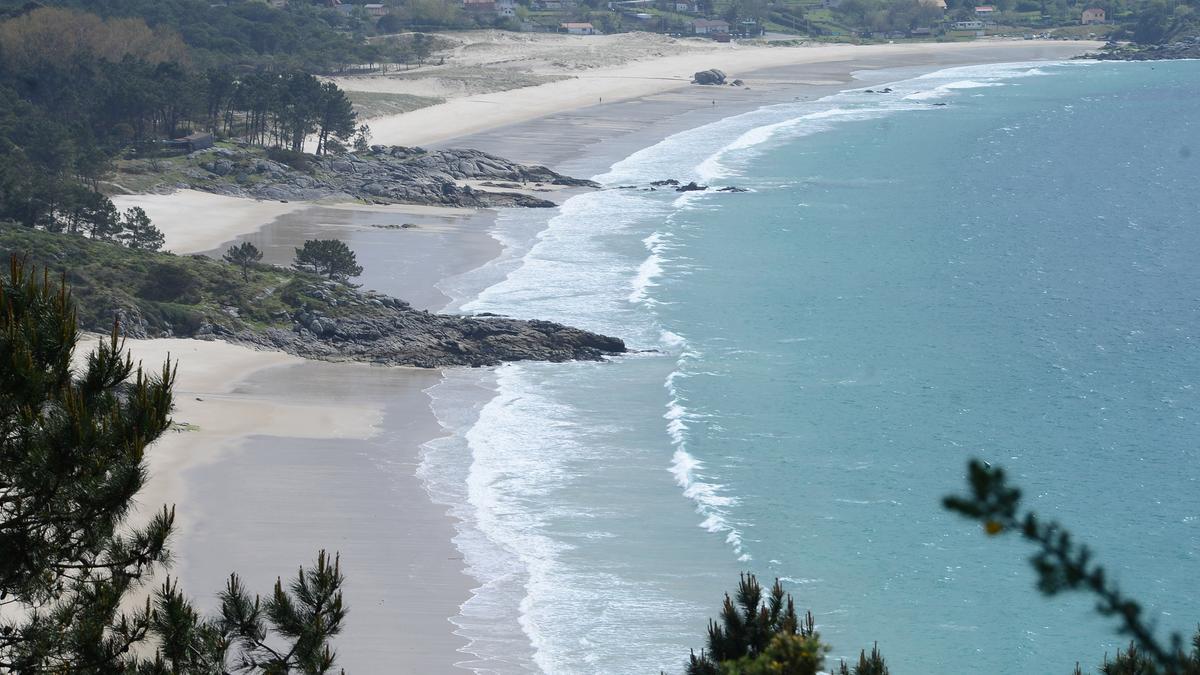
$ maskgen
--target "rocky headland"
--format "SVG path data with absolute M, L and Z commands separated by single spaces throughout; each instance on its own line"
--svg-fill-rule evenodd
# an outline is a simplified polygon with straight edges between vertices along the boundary
M 479 208 L 502 207 L 553 207 L 556 203 L 530 193 L 549 192 L 562 187 L 600 187 L 594 182 L 562 175 L 545 167 L 520 164 L 486 153 L 469 149 L 427 151 L 421 148 L 376 145 L 364 153 L 317 157 L 304 154 L 254 148 L 217 147 L 174 158 L 127 161 L 114 183 L 119 188 L 134 183 L 140 191 L 168 192 L 177 189 L 193 189 L 229 196 L 278 201 L 356 200 L 376 204 L 409 204 Z M 146 178 L 134 182 L 130 176 Z M 476 182 L 475 188 L 463 182 Z
M 438 314 L 416 309 L 401 300 L 302 271 L 259 264 L 247 270 L 201 255 L 187 256 L 132 250 L 118 244 L 72 235 L 40 231 L 0 222 L 0 256 L 14 256 L 54 275 L 64 274 L 76 304 L 79 329 L 109 333 L 116 317 L 123 335 L 133 338 L 181 337 L 220 340 L 280 350 L 302 357 L 325 360 L 351 360 L 422 367 L 495 365 L 507 361 L 535 360 L 544 361 L 597 360 L 627 351 L 622 340 L 546 321 L 516 319 L 491 315 L 467 316 Z
M 1144 61 L 1163 60 L 1200 59 L 1200 36 L 1190 36 L 1169 43 L 1150 45 L 1113 45 L 1099 52 L 1089 54 L 1078 58 L 1090 60 L 1115 61 Z
M 263 330 L 244 329 L 234 332 L 219 323 L 206 323 L 197 330 L 195 337 L 208 337 L 277 349 L 306 358 L 326 360 L 351 360 L 422 367 L 459 366 L 490 366 L 504 362 L 529 360 L 559 362 L 575 360 L 600 360 L 605 356 L 627 351 L 622 340 L 546 321 L 515 319 L 497 316 L 463 316 L 436 314 L 414 309 L 402 301 L 373 293 L 348 295 L 342 292 L 339 316 L 331 315 L 313 306 L 298 309 L 283 320 L 291 323 L 290 327 L 274 327 Z M 331 300 L 339 288 L 330 286 L 313 290 Z

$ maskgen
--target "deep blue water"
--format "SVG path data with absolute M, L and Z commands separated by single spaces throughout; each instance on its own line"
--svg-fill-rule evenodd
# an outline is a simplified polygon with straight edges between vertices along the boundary
M 478 414 L 447 419 L 459 436 L 432 444 L 423 471 L 465 521 L 458 543 L 474 573 L 487 582 L 458 619 L 484 672 L 611 673 L 678 672 L 741 570 L 782 578 L 801 606 L 811 608 L 834 657 L 850 657 L 876 640 L 896 673 L 1069 673 L 1077 660 L 1092 665 L 1123 644 L 1083 597 L 1043 599 L 1034 589 L 1027 547 L 1012 537 L 992 538 L 940 507 L 941 496 L 963 489 L 966 459 L 976 456 L 1006 467 L 1040 515 L 1059 520 L 1088 542 L 1163 629 L 1191 630 L 1200 619 L 1200 321 L 1200 213 L 1196 199 L 1200 178 L 1200 62 L 1013 65 L 954 69 L 896 83 L 890 96 L 853 91 L 817 102 L 775 106 L 672 137 L 617 164 L 599 180 L 616 187 L 671 176 L 752 189 L 738 195 L 609 190 L 573 197 L 547 222 L 525 212 L 502 217 L 496 236 L 511 243 L 540 230 L 537 240 L 488 272 L 504 277 L 462 308 L 559 320 L 625 337 L 634 347 L 659 350 L 602 364 L 506 366 L 481 382 L 497 392 Z M 455 393 L 481 383 L 478 374 L 457 373 L 436 394 L 449 418 Z

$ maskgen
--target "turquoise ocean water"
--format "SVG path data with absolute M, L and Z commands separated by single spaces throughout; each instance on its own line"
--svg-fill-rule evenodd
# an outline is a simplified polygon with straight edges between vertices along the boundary
M 811 608 L 836 658 L 878 642 L 896 673 L 1069 673 L 1077 660 L 1090 667 L 1122 644 L 1085 598 L 1043 599 L 1035 592 L 1025 546 L 1013 538 L 991 538 L 939 507 L 942 495 L 962 489 L 965 461 L 976 456 L 1008 468 L 1037 512 L 1067 524 L 1094 547 L 1124 588 L 1143 599 L 1162 629 L 1192 630 L 1200 619 L 1200 187 L 1200 62 L 1148 64 L 1010 64 L 952 69 L 896 81 L 889 96 L 851 91 L 818 101 L 773 106 L 676 135 L 619 162 L 597 180 L 614 187 L 669 177 L 752 189 L 740 194 L 612 189 L 575 196 L 553 213 L 504 213 L 494 234 L 511 247 L 507 258 L 446 285 L 453 292 L 490 279 L 487 289 L 461 298 L 460 309 L 553 319 L 621 336 L 642 353 L 601 364 L 510 364 L 491 374 L 458 371 L 433 390 L 436 410 L 456 435 L 429 444 L 421 470 L 433 493 L 463 519 L 457 543 L 481 587 L 454 620 L 472 643 L 466 662 L 480 673 L 677 673 L 740 570 L 782 579 L 802 607 Z M 471 410 L 455 403 L 481 385 L 495 394 Z

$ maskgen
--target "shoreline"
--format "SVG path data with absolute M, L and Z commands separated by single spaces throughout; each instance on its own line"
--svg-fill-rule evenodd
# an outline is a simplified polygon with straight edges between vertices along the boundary
M 149 495 L 166 495 L 184 504 L 177 549 L 185 588 L 199 599 L 216 592 L 228 571 L 238 570 L 256 592 L 267 592 L 271 580 L 311 561 L 315 534 L 335 541 L 319 544 L 331 550 L 356 551 L 347 557 L 347 602 L 353 611 L 345 635 L 337 640 L 342 665 L 362 669 L 403 656 L 405 666 L 429 672 L 457 670 L 467 642 L 451 622 L 480 581 L 468 577 L 453 539 L 462 533 L 445 504 L 438 503 L 417 471 L 428 443 L 451 433 L 434 414 L 428 390 L 442 380 L 441 372 L 283 360 L 257 353 L 235 359 L 212 352 L 204 363 L 254 363 L 249 373 L 211 385 L 212 392 L 190 385 L 180 392 L 180 419 L 194 409 L 183 405 L 185 398 L 223 397 L 234 407 L 257 400 L 293 413 L 326 407 L 330 398 L 362 415 L 350 427 L 371 429 L 367 435 L 305 435 L 285 422 L 279 436 L 253 422 L 249 428 L 205 436 L 205 424 L 187 440 L 219 441 L 219 448 L 204 458 L 179 458 L 179 440 L 165 437 L 150 455 L 172 455 L 174 462 L 152 464 L 159 486 L 142 494 L 149 508 L 158 508 Z M 710 89 L 698 87 L 585 106 L 456 138 L 453 143 L 589 176 L 673 133 L 800 96 L 808 100 L 856 87 L 852 73 L 887 68 L 939 69 L 981 61 L 881 64 L 866 59 L 762 69 L 744 75 L 770 84 L 751 83 L 752 90 L 720 89 L 731 96 L 720 104 L 705 106 Z M 427 228 L 434 246 L 381 248 L 361 239 L 361 233 L 404 236 L 416 232 L 340 224 L 328 214 L 312 215 L 323 209 L 392 216 L 407 207 L 368 207 L 301 204 L 201 251 L 237 240 L 267 241 L 277 257 L 293 244 L 302 214 L 314 216 L 304 226 L 325 235 L 356 241 L 407 272 L 401 277 L 370 282 L 380 291 L 392 293 L 386 286 L 421 285 L 429 308 L 437 309 L 439 284 L 457 275 L 446 272 L 468 266 L 458 275 L 497 262 L 506 251 L 490 234 L 494 211 L 446 215 L 445 229 Z M 392 490 L 374 501 L 359 492 L 390 455 Z M 367 557 L 382 537 L 387 554 L 353 572 L 352 559 Z M 392 507 L 396 517 L 379 519 L 395 537 L 383 537 L 375 514 Z M 1012 62 L 1012 49 L 1005 48 L 980 63 Z M 330 484 L 348 492 L 344 500 L 321 494 Z M 241 523 L 238 516 L 257 509 L 269 514 Z M 367 381 L 366 392 L 349 392 L 344 384 Z M 319 496 L 315 503 L 296 498 L 306 494 Z M 397 629 L 407 636 L 402 645 L 394 638 Z M 388 603 L 399 609 L 393 614 L 379 608 Z M 247 539 L 264 542 L 257 547 L 247 546 Z M 325 422 L 321 430 L 341 428 Z M 407 580 L 395 571 L 407 568 Z M 447 268 L 449 256 L 460 256 Z
M 367 119 L 376 142 L 393 145 L 475 146 L 464 141 L 473 137 L 563 114 L 606 108 L 612 104 L 631 103 L 681 92 L 688 99 L 697 91 L 706 91 L 700 98 L 724 103 L 738 100 L 739 87 L 691 85 L 691 75 L 698 70 L 715 67 L 726 72 L 730 81 L 742 78 L 753 90 L 757 73 L 783 70 L 794 78 L 810 68 L 819 71 L 835 65 L 834 71 L 854 70 L 911 65 L 962 65 L 1020 60 L 1055 60 L 1075 56 L 1101 45 L 1097 42 L 989 40 L 968 42 L 867 45 L 828 45 L 793 47 L 747 46 L 731 43 L 684 54 L 675 54 L 633 61 L 614 67 L 583 71 L 570 78 L 529 87 L 461 97 L 410 112 Z M 817 78 L 791 83 L 803 86 L 840 85 L 845 81 Z M 370 91 L 387 91 L 386 78 L 368 78 Z M 530 161 L 526 155 L 496 153 L 516 161 Z M 334 80 L 353 92 L 356 79 Z M 1024 53 L 1024 58 L 1011 58 L 1015 53 Z

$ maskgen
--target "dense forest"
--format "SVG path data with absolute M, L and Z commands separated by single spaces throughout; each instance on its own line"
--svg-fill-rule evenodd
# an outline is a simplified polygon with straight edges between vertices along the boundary
M 335 85 L 295 69 L 268 70 L 239 68 L 228 63 L 198 67 L 194 52 L 174 30 L 133 18 L 109 18 L 62 8 L 37 8 L 0 22 L 0 156 L 0 217 L 47 230 L 119 234 L 128 219 L 119 219 L 109 200 L 99 193 L 99 183 L 118 154 L 152 155 L 164 151 L 163 140 L 205 131 L 255 144 L 302 152 L 306 138 L 317 137 L 317 153 L 336 148 L 356 132 L 356 117 L 346 96 Z

